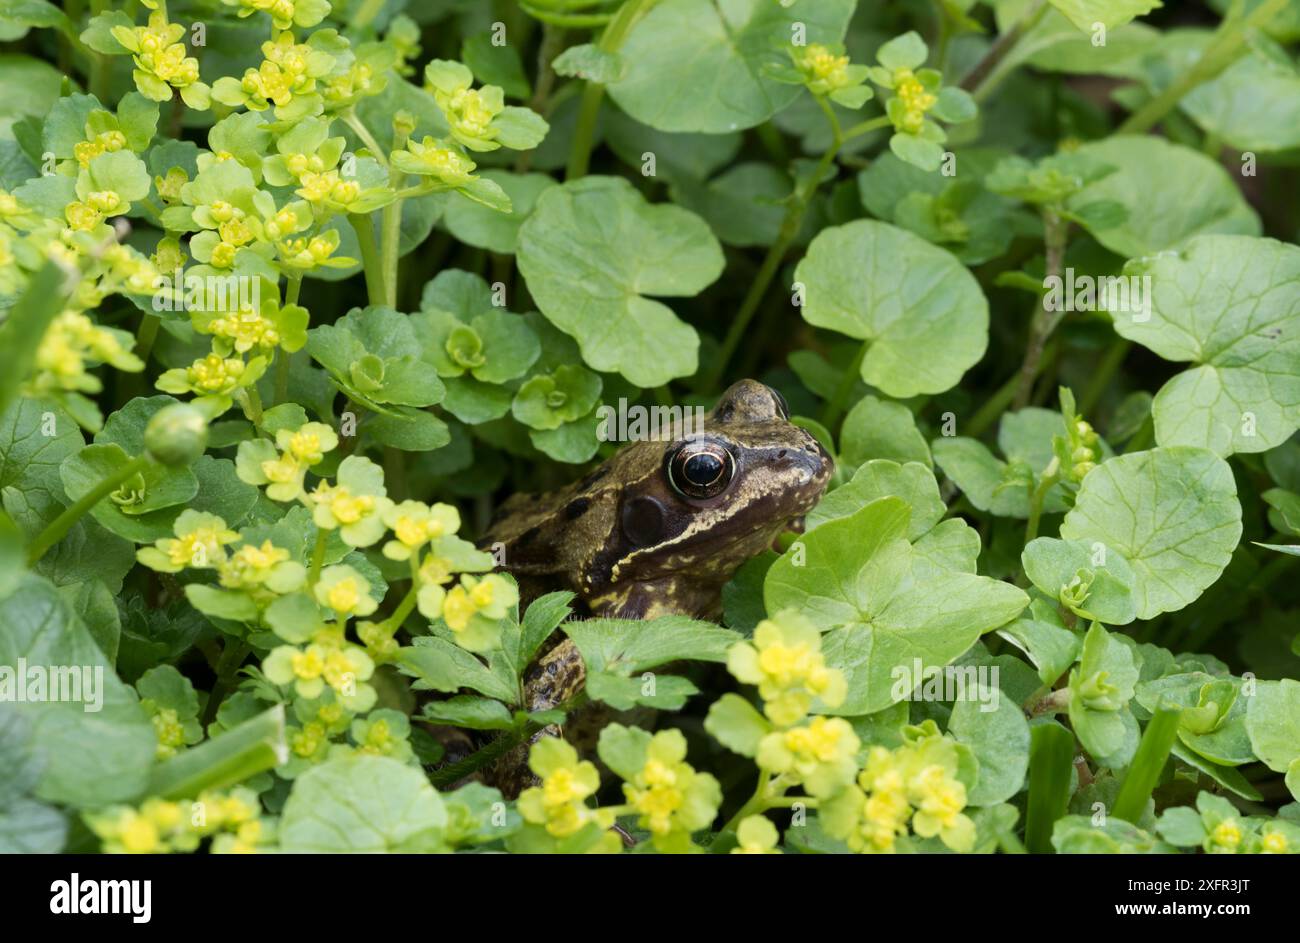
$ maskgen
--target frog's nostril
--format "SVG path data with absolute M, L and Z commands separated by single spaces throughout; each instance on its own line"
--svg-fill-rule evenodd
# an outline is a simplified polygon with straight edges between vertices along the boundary
M 778 452 L 777 459 L 781 460 L 785 458 L 787 454 L 787 450 L 783 449 Z

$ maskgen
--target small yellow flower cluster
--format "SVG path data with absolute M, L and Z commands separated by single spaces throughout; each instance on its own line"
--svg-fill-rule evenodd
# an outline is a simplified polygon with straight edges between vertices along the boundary
M 145 800 L 139 807 L 115 806 L 101 811 L 84 813 L 84 819 L 91 830 L 101 841 L 105 853 L 150 854 L 194 851 L 205 837 L 213 837 L 211 853 L 255 853 L 274 837 L 261 816 L 260 804 L 255 792 L 238 786 L 227 793 L 205 792 L 189 805 L 187 818 L 184 804 L 154 797 Z
M 152 100 L 162 102 L 171 99 L 173 88 L 179 90 L 186 104 L 195 109 L 204 110 L 210 105 L 210 88 L 200 81 L 198 59 L 186 55 L 186 47 L 180 40 L 186 31 L 182 25 L 168 22 L 165 12 L 157 10 L 151 13 L 146 27 L 114 26 L 111 33 L 123 47 L 133 54 L 135 66 L 134 77 L 138 90 Z
M 340 626 L 333 626 L 314 633 L 310 642 L 303 646 L 283 645 L 275 647 L 262 662 L 262 669 L 268 680 L 277 685 L 293 685 L 298 696 L 309 700 L 320 697 L 328 686 L 346 709 L 360 713 L 370 709 L 374 705 L 377 695 L 375 689 L 366 683 L 374 673 L 374 663 L 362 648 L 346 641 Z
M 111 129 L 97 134 L 87 140 L 75 144 L 73 150 L 74 156 L 82 168 L 88 168 L 92 159 L 106 153 L 116 152 L 126 148 L 127 144 L 125 136 L 120 130 Z
M 244 97 L 243 104 L 253 110 L 261 111 L 273 105 L 280 107 L 289 105 L 297 97 L 315 92 L 317 78 L 328 70 L 329 61 L 322 63 L 319 53 L 307 44 L 296 44 L 291 33 L 286 31 L 280 33 L 274 41 L 268 41 L 262 45 L 264 59 L 258 68 L 248 68 L 239 84 Z
M 557 737 L 544 737 L 531 748 L 528 762 L 530 769 L 543 781 L 541 786 L 529 788 L 520 794 L 517 805 L 519 812 L 526 822 L 541 826 L 554 838 L 567 838 L 594 821 L 604 830 L 612 826 L 615 817 L 610 813 L 588 807 L 585 802 L 599 789 L 600 775 L 593 763 L 580 759 L 574 746 Z
M 220 584 L 224 588 L 249 592 L 262 597 L 290 592 L 300 587 L 306 578 L 305 568 L 299 563 L 290 559 L 290 551 L 274 545 L 268 538 L 259 545 L 246 543 L 230 554 L 228 558 L 218 565 L 218 577 Z
M 928 91 L 911 69 L 899 69 L 894 74 L 894 89 L 904 108 L 899 129 L 909 134 L 918 134 L 923 128 L 927 112 L 937 103 L 937 97 Z
M 426 136 L 422 141 L 411 140 L 407 142 L 406 150 L 393 152 L 392 158 L 395 166 L 404 172 L 431 177 L 447 188 L 463 187 L 473 182 L 476 163 L 458 150 L 430 136 Z
M 186 509 L 177 518 L 173 526 L 174 538 L 160 538 L 152 547 L 143 547 L 137 550 L 137 559 L 143 564 L 158 572 L 174 573 L 186 568 L 216 568 L 227 559 L 226 545 L 239 541 L 239 533 L 228 528 L 223 518 L 214 514 Z
M 856 758 L 860 742 L 851 725 L 842 718 L 816 716 L 804 725 L 771 732 L 760 741 L 756 758 L 760 768 L 780 775 L 785 783 L 803 786 L 810 795 L 818 797 L 828 796 L 852 781 L 857 770 Z
M 256 347 L 269 351 L 280 343 L 280 334 L 275 324 L 250 306 L 246 305 L 237 310 L 211 320 L 206 326 L 208 332 L 229 342 L 229 346 L 239 353 L 246 353 Z
M 826 94 L 849 84 L 848 68 L 850 60 L 848 55 L 837 55 L 824 44 L 813 43 L 802 47 L 794 47 L 793 56 L 797 68 L 802 72 L 814 94 Z
M 383 548 L 384 557 L 399 561 L 407 560 L 428 542 L 456 533 L 460 526 L 460 515 L 456 508 L 448 504 L 438 503 L 431 506 L 414 500 L 407 500 L 393 506 L 386 510 L 383 516 L 384 523 L 391 529 L 396 539 L 388 541 Z
M 35 362 L 36 374 L 27 386 L 33 393 L 65 391 L 98 392 L 102 387 L 100 380 L 87 371 L 92 363 L 106 363 L 122 371 L 137 372 L 143 369 L 143 362 L 126 348 L 118 333 L 97 325 L 86 315 L 77 311 L 68 310 L 57 315 L 42 338 L 37 350 Z
M 909 730 L 904 744 L 892 750 L 880 746 L 872 747 L 856 783 L 835 794 L 820 806 L 820 818 L 828 834 L 845 841 L 854 852 L 894 852 L 897 839 L 911 831 L 921 838 L 937 837 L 953 851 L 967 852 L 973 849 L 976 835 L 973 821 L 963 813 L 967 800 L 966 785 L 958 778 L 959 757 L 956 743 L 942 735 L 932 720 Z
M 330 4 L 325 0 L 222 0 L 227 6 L 239 6 L 238 16 L 246 17 L 258 12 L 270 13 L 273 27 L 277 30 L 287 30 L 294 26 L 309 27 L 317 25 L 330 10 Z
M 336 169 L 318 173 L 305 171 L 300 178 L 301 187 L 294 192 L 315 206 L 323 206 L 330 209 L 344 207 L 357 200 L 362 189 L 356 181 L 343 179 Z
M 237 459 L 237 469 L 242 479 L 251 484 L 267 486 L 267 496 L 278 501 L 294 501 L 304 496 L 304 482 L 307 471 L 323 460 L 325 454 L 335 449 L 339 442 L 337 434 L 325 423 L 309 422 L 295 429 L 282 429 L 277 431 L 275 445 L 263 439 L 251 440 L 241 443 Z
M 91 232 L 101 225 L 108 216 L 120 215 L 129 209 L 129 204 L 122 200 L 119 194 L 111 190 L 89 192 L 84 201 L 74 201 L 67 204 L 64 211 L 69 229 L 76 232 Z
M 499 638 L 499 621 L 520 601 L 517 586 L 503 576 L 491 573 L 481 577 L 463 575 L 459 584 L 447 590 L 440 584 L 449 580 L 450 570 L 434 556 L 421 570 L 422 584 L 418 594 L 419 612 L 431 619 L 442 618 L 453 633 L 458 644 L 469 651 L 486 651 L 495 646 Z
M 716 815 L 721 799 L 721 791 L 717 780 L 709 774 L 697 772 L 685 759 L 687 746 L 685 738 L 678 729 L 658 731 L 647 745 L 644 766 L 622 786 L 628 803 L 639 815 L 639 826 L 650 830 L 652 842 L 659 851 L 678 852 L 689 849 L 691 834 L 708 826 Z
M 816 698 L 830 708 L 842 703 L 847 691 L 847 683 L 842 672 L 827 667 L 820 649 L 821 633 L 804 617 L 795 611 L 785 611 L 761 622 L 754 631 L 753 642 L 736 643 L 728 652 L 728 669 L 739 681 L 757 686 L 765 704 L 765 713 L 772 722 L 781 727 L 792 726 L 806 716 Z

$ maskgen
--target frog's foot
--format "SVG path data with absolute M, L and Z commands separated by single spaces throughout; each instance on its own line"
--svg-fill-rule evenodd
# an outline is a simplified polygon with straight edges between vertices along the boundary
M 585 662 L 573 641 L 566 638 L 541 657 L 526 673 L 524 679 L 524 708 L 530 712 L 554 709 L 570 699 L 582 690 L 586 675 Z M 507 799 L 514 799 L 525 789 L 540 785 L 540 780 L 527 765 L 528 758 L 532 745 L 547 736 L 563 737 L 563 732 L 558 725 L 548 725 L 523 742 L 511 748 L 485 772 L 484 781 L 500 790 Z

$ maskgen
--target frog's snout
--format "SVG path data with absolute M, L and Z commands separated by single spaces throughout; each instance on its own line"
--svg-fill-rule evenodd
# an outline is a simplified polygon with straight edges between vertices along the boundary
M 797 476 L 799 486 L 820 494 L 829 481 L 833 471 L 833 459 L 817 439 L 810 434 L 805 433 L 805 441 L 797 448 L 783 449 L 776 458 Z

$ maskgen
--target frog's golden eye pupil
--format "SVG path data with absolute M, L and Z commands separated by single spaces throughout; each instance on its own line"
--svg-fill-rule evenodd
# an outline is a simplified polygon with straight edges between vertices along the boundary
M 688 442 L 671 454 L 668 463 L 669 482 L 678 493 L 690 498 L 709 498 L 721 493 L 729 483 L 734 473 L 734 459 L 726 448 L 716 443 L 708 442 Z

